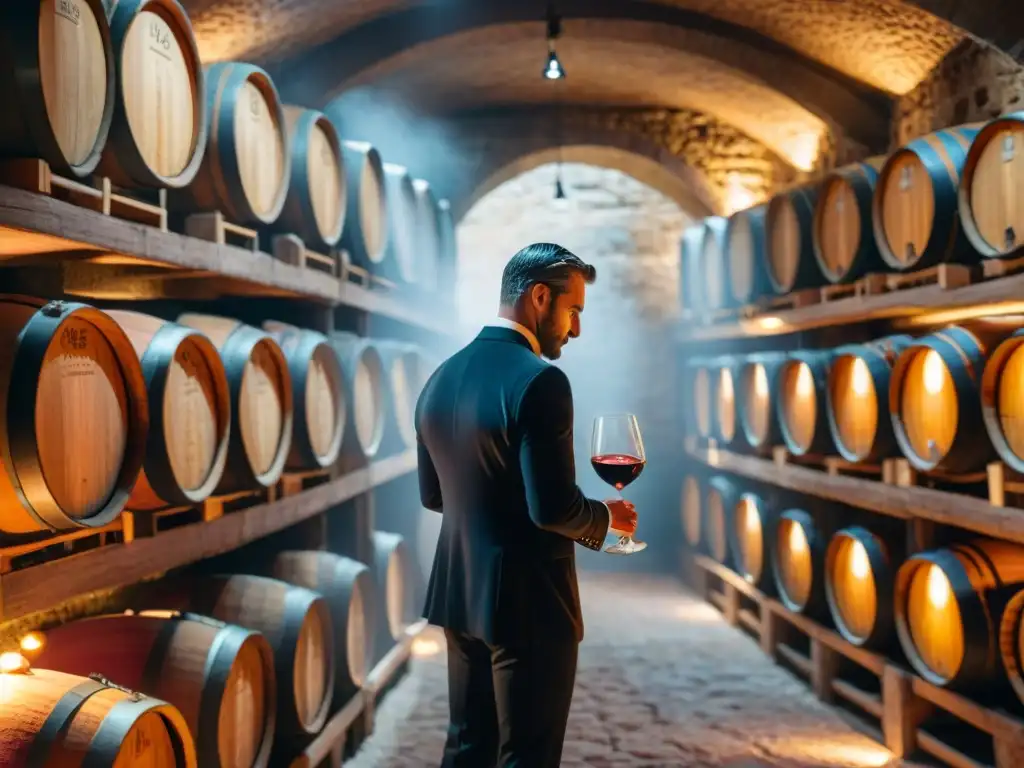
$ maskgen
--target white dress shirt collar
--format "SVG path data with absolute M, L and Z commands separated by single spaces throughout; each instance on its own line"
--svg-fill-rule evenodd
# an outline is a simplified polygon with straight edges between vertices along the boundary
M 515 321 L 502 317 L 498 317 L 490 324 L 511 329 L 516 331 L 523 335 L 528 341 L 533 351 L 536 355 L 540 356 L 541 352 L 539 342 L 534 333 L 524 326 Z

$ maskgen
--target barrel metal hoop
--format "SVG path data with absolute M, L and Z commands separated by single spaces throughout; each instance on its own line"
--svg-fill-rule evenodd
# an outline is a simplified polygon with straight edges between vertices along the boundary
M 108 687 L 104 684 L 95 680 L 90 677 L 65 693 L 58 701 L 36 733 L 28 750 L 24 768 L 44 768 L 49 762 L 49 753 L 58 740 L 62 738 L 78 712 L 89 698 Z

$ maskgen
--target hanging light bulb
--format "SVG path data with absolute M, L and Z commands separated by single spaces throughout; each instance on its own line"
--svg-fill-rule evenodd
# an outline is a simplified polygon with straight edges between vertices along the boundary
M 556 52 L 554 42 L 561 35 L 561 19 L 549 6 L 547 24 L 547 36 L 548 58 L 541 75 L 548 80 L 557 80 L 566 78 L 566 73 L 559 60 Z

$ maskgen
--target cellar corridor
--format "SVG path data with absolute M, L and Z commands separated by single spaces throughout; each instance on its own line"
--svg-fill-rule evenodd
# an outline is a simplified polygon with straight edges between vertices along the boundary
M 779 768 L 888 768 L 903 764 L 879 745 L 851 728 L 835 710 L 819 702 L 805 685 L 780 667 L 767 664 L 755 641 L 726 624 L 718 612 L 670 578 L 584 573 L 580 578 L 586 625 L 562 766 L 566 768 L 702 768 L 762 764 Z M 382 703 L 373 734 L 346 768 L 435 768 L 439 763 L 448 719 L 443 635 L 434 627 L 419 639 L 410 671 Z

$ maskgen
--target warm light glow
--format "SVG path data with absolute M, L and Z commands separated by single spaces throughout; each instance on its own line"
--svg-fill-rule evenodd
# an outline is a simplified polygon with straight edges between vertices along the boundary
M 797 523 L 791 521 L 789 525 L 789 550 L 792 555 L 801 555 L 805 553 L 807 549 L 807 540 L 801 526 Z
M 808 131 L 795 136 L 788 142 L 789 158 L 792 165 L 802 171 L 810 171 L 814 169 L 820 156 L 822 135 L 820 133 Z
M 22 651 L 32 654 L 41 651 L 45 643 L 45 639 L 41 632 L 30 632 L 23 637 L 20 642 L 20 647 Z
M 930 565 L 928 574 L 927 591 L 929 601 L 936 610 L 941 610 L 945 608 L 949 601 L 951 596 L 951 588 L 948 579 L 938 566 Z
M 680 619 L 687 624 L 696 623 L 716 623 L 721 621 L 721 614 L 716 611 L 709 603 L 703 602 L 685 602 L 676 607 L 673 613 Z
M 726 404 L 734 402 L 734 392 L 733 381 L 731 373 L 729 369 L 723 369 L 719 377 L 720 395 L 721 398 Z
M 851 384 L 854 394 L 859 397 L 863 397 L 869 394 L 872 387 L 872 383 L 870 373 L 866 363 L 862 358 L 855 358 L 852 364 L 851 377 Z
M 754 366 L 754 379 L 753 384 L 755 397 L 760 399 L 765 398 L 768 394 L 768 384 L 766 371 L 764 365 L 758 364 Z
M 889 750 L 857 733 L 830 733 L 824 729 L 817 729 L 813 735 L 800 736 L 796 735 L 781 737 L 771 742 L 771 750 L 774 757 L 784 760 L 798 762 L 803 765 L 811 765 L 827 768 L 834 766 L 846 768 L 880 768 L 895 761 L 895 756 Z
M 796 395 L 801 398 L 808 398 L 814 394 L 814 380 L 810 369 L 808 365 L 804 363 L 799 363 L 798 367 L 796 383 Z
M 930 349 L 925 353 L 925 358 L 923 366 L 923 382 L 925 390 L 928 394 L 935 395 L 941 392 L 943 386 L 945 365 L 940 356 L 935 350 Z
M 727 177 L 723 194 L 723 215 L 728 216 L 734 213 L 751 207 L 760 201 L 761 196 L 753 191 L 752 187 L 756 188 L 760 180 L 758 176 L 752 177 L 735 172 L 730 172 Z
M 861 542 L 854 540 L 851 545 L 850 568 L 852 576 L 859 580 L 865 579 L 870 573 L 870 565 L 868 556 L 865 548 Z
M 960 322 L 964 320 L 991 317 L 997 317 L 1004 318 L 1008 316 L 1024 315 L 1024 302 L 1018 301 L 1007 301 L 998 303 L 947 309 L 931 312 L 924 312 L 899 320 L 894 324 L 898 328 L 903 328 L 927 326 L 934 326 Z
M 784 322 L 781 318 L 774 316 L 766 316 L 757 319 L 755 322 L 758 327 L 763 330 L 768 331 L 778 330 L 784 326 Z
M 0 655 L 0 674 L 20 674 L 28 672 L 31 668 L 27 659 L 19 653 L 15 652 L 6 652 Z
M 746 501 L 745 527 L 748 534 L 756 534 L 760 532 L 760 521 L 755 507 L 753 503 Z
M 441 650 L 441 645 L 435 638 L 419 636 L 414 639 L 411 648 L 412 655 L 416 657 L 427 657 L 437 655 Z

